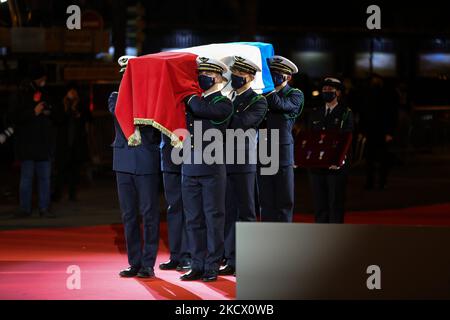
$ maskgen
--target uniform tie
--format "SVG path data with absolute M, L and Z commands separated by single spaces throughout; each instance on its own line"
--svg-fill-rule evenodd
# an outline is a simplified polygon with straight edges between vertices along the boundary
M 236 91 L 232 91 L 231 97 L 231 101 L 234 101 L 237 95 Z
M 326 107 L 328 108 L 326 108 L 326 113 L 325 117 L 327 118 L 330 114 L 331 112 L 331 108 Z

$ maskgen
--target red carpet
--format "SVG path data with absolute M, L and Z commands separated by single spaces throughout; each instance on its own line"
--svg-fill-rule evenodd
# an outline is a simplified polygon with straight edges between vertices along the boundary
M 123 230 L 120 225 L 88 227 L 0 231 L 0 299 L 213 299 L 235 299 L 235 277 L 221 277 L 216 283 L 190 282 L 182 282 L 178 279 L 180 274 L 175 271 L 161 271 L 156 269 L 156 280 L 120 279 L 117 274 L 120 269 L 128 266 L 123 241 Z M 405 209 L 348 213 L 346 223 L 373 224 L 434 225 L 441 226 L 450 226 L 450 204 Z M 81 270 L 81 290 L 69 290 L 66 285 L 67 279 L 71 275 L 65 272 L 70 265 L 78 265 Z M 164 239 L 160 244 L 160 251 L 157 263 L 164 261 L 168 258 L 167 244 Z M 295 220 L 299 222 L 312 222 L 312 215 L 296 215 Z M 166 239 L 166 225 L 162 223 L 161 238 Z
M 8 231 L 0 231 L 0 299 L 191 299 L 207 299 L 214 300 L 235 298 L 235 277 L 222 277 L 215 283 L 192 282 L 186 283 L 179 280 L 180 273 L 175 271 L 162 271 L 155 269 L 157 279 L 139 280 L 137 278 L 123 279 L 118 276 L 118 271 L 128 266 L 123 241 L 123 230 L 121 225 L 106 226 Z M 78 265 L 81 270 L 81 290 L 67 290 L 66 282 L 70 274 L 65 272 L 70 265 Z M 167 245 L 161 240 L 157 265 L 168 259 Z M 165 224 L 163 224 L 161 235 L 166 238 Z

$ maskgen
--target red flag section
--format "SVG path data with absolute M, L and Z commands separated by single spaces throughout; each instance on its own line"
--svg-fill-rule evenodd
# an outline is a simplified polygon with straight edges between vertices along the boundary
M 182 128 L 186 129 L 185 110 L 183 99 L 188 95 L 201 93 L 197 80 L 197 72 L 196 55 L 190 53 L 170 52 L 160 52 L 162 53 L 150 54 L 129 60 L 126 70 L 121 81 L 115 114 L 124 133 L 131 145 L 140 143 L 138 135 L 134 134 L 136 126 L 143 125 L 151 125 L 170 137 L 176 142 L 180 137 L 173 135 L 174 130 Z

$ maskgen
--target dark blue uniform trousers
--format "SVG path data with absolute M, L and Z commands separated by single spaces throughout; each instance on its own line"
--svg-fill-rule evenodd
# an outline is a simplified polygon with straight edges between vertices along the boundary
M 247 173 L 232 173 L 227 175 L 226 209 L 225 230 L 225 253 L 224 255 L 227 260 L 227 264 L 233 267 L 236 267 L 236 259 L 235 255 L 236 247 L 236 221 L 242 221 L 251 222 L 256 221 L 255 202 L 256 172 L 251 172 Z
M 345 201 L 345 195 L 347 179 L 347 174 L 345 171 L 339 172 L 325 174 L 327 173 L 317 173 L 311 172 L 309 173 L 312 190 L 316 223 L 344 223 Z
M 178 172 L 163 172 L 163 180 L 165 197 L 168 207 L 167 212 L 168 235 L 170 254 L 170 259 L 181 262 L 188 258 L 189 250 L 187 242 L 187 233 L 185 219 L 183 211 L 182 190 L 182 175 Z
M 261 221 L 268 222 L 292 222 L 293 218 L 294 198 L 294 171 L 292 166 L 284 166 L 286 167 L 281 167 L 275 175 L 258 175 L 259 194 L 259 198 L 261 214 Z
M 218 271 L 223 254 L 224 246 L 225 201 L 226 179 L 226 175 L 224 171 L 214 175 L 198 176 L 189 176 L 183 175 L 182 190 L 183 203 L 186 220 L 188 239 L 192 261 L 192 269 L 199 270 L 213 270 Z
M 120 172 L 116 172 L 119 201 L 121 210 L 124 227 L 128 258 L 130 266 L 142 267 L 154 267 L 158 250 L 159 238 L 159 227 L 160 219 L 158 190 L 159 184 L 159 174 L 152 174 L 138 175 Z M 142 215 L 143 229 L 143 249 L 141 246 L 141 236 L 138 212 Z

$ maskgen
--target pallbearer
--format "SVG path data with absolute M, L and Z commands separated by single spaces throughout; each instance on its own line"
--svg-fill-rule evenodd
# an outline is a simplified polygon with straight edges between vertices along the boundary
M 201 97 L 194 95 L 186 98 L 186 117 L 187 127 L 190 133 L 190 138 L 183 143 L 191 143 L 190 163 L 182 163 L 182 193 L 192 264 L 191 270 L 180 278 L 186 281 L 192 280 L 215 281 L 217 277 L 224 248 L 225 199 L 226 177 L 226 171 L 222 153 L 222 158 L 216 153 L 216 160 L 211 164 L 207 164 L 203 156 L 205 148 L 211 142 L 204 142 L 200 136 L 201 146 L 195 146 L 196 134 L 203 135 L 205 131 L 213 129 L 221 131 L 224 135 L 233 111 L 232 102 L 222 95 L 220 90 L 225 79 L 221 76 L 227 69 L 226 65 L 219 61 L 200 56 L 197 60 L 199 76 L 199 85 L 204 92 Z M 201 125 L 200 132 L 194 129 Z M 219 142 L 223 147 L 223 138 Z
M 181 170 L 181 165 L 172 163 L 171 156 L 172 148 L 170 138 L 162 133 L 161 146 L 161 169 L 163 176 L 164 193 L 167 204 L 167 217 L 168 239 L 170 254 L 169 260 L 160 264 L 159 267 L 162 270 L 169 270 L 186 271 L 190 269 L 190 257 L 187 239 L 186 225 L 184 216 L 181 186 L 182 181 Z
M 235 225 L 237 221 L 246 221 L 250 222 L 256 220 L 255 205 L 256 161 L 256 146 L 257 138 L 256 131 L 264 118 L 267 108 L 267 102 L 265 98 L 252 90 L 251 85 L 255 77 L 256 73 L 261 71 L 259 67 L 253 62 L 243 57 L 235 56 L 233 65 L 230 68 L 232 72 L 231 79 L 231 83 L 233 90 L 231 95 L 235 112 L 234 113 L 229 128 L 236 130 L 243 130 L 249 133 L 244 143 L 236 143 L 240 139 L 235 139 L 235 148 L 233 156 L 235 160 L 235 164 L 227 164 L 226 220 L 225 231 L 225 257 L 228 263 L 220 269 L 220 275 L 230 275 L 235 274 L 236 259 L 235 258 Z M 242 164 L 237 163 L 238 154 L 242 152 L 246 156 Z M 237 134 L 242 137 L 244 134 Z
M 268 150 L 271 150 L 270 144 L 275 143 L 279 144 L 279 171 L 274 175 L 258 175 L 259 189 L 259 198 L 261 214 L 261 220 L 271 222 L 292 222 L 294 202 L 294 141 L 292 133 L 293 126 L 296 120 L 300 115 L 302 111 L 304 103 L 304 94 L 298 89 L 290 87 L 288 83 L 291 79 L 293 74 L 297 73 L 298 69 L 296 65 L 288 59 L 281 56 L 273 56 L 269 61 L 269 65 L 275 89 L 266 96 L 268 104 L 268 111 L 266 115 L 263 128 L 267 128 Z M 271 136 L 271 130 L 278 130 L 279 141 L 272 141 Z
M 160 219 L 159 206 L 159 154 L 160 132 L 149 126 L 140 128 L 141 145 L 133 147 L 128 146 L 128 142 L 115 117 L 114 117 L 115 133 L 115 139 L 112 145 L 113 149 L 113 169 L 116 173 L 118 195 L 124 228 L 129 267 L 119 273 L 121 277 L 132 277 L 136 276 L 146 278 L 154 276 L 154 269 L 159 241 L 159 223 Z M 118 94 L 117 92 L 112 92 L 109 98 L 109 110 L 114 116 Z M 124 72 L 131 56 L 122 56 L 118 61 L 121 68 L 120 73 Z M 143 238 L 142 240 L 139 219 L 139 213 L 142 217 L 143 227 Z

